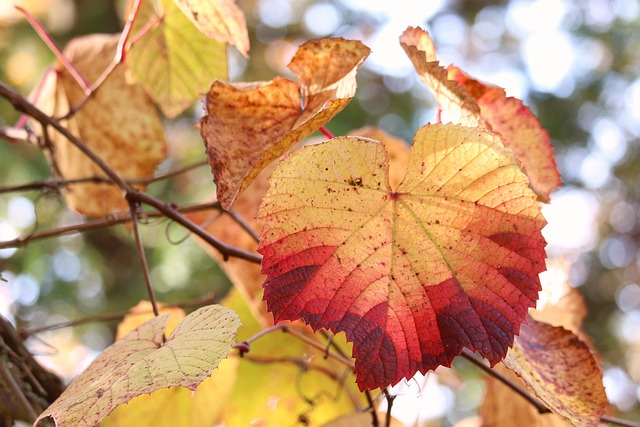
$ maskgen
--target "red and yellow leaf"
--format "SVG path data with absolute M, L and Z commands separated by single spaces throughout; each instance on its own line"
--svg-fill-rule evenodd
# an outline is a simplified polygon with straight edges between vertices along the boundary
M 239 193 L 247 187 L 264 167 L 282 155 L 294 145 L 326 123 L 346 106 L 354 95 L 356 87 L 355 73 L 371 50 L 359 42 L 340 39 L 311 40 L 301 46 L 289 66 L 301 84 L 279 77 L 270 82 L 230 84 L 215 81 L 206 97 L 206 114 L 199 123 L 199 128 L 205 143 L 207 154 L 217 186 L 218 199 L 225 209 L 229 208 Z
M 528 188 L 528 180 L 511 154 L 494 134 L 454 125 L 426 125 L 416 135 L 404 181 L 395 190 L 388 183 L 388 158 L 383 145 L 371 140 L 343 137 L 298 151 L 280 164 L 271 177 L 271 186 L 257 216 L 262 229 L 259 250 L 264 256 L 262 271 L 265 275 L 265 300 L 276 321 L 303 319 L 315 329 L 323 328 L 346 333 L 348 340 L 353 342 L 358 386 L 363 390 L 383 387 L 451 362 L 466 347 L 483 355 L 494 365 L 504 357 L 528 311 L 535 303 L 540 286 L 538 274 L 544 270 L 545 242 L 540 231 L 545 224 L 535 194 Z
M 537 118 L 519 99 L 507 96 L 503 88 L 482 83 L 465 74 L 458 67 L 450 66 L 448 69 L 450 78 L 466 88 L 480 108 L 481 116 L 491 127 L 493 131 L 499 133 L 505 140 L 505 145 L 514 151 L 516 157 L 520 160 L 536 191 L 542 194 L 548 200 L 551 192 L 563 184 L 555 161 L 553 148 L 550 142 L 550 137 Z

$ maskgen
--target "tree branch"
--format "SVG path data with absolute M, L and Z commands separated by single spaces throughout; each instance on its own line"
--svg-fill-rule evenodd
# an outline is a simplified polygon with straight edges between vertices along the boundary
M 226 261 L 230 257 L 237 257 L 258 264 L 263 260 L 261 255 L 226 244 L 210 234 L 201 227 L 184 216 L 171 204 L 163 202 L 143 192 L 138 191 L 130 185 L 121 177 L 99 156 L 57 121 L 44 113 L 15 91 L 0 81 L 0 95 L 9 101 L 16 110 L 23 112 L 37 120 L 44 126 L 51 126 L 59 132 L 101 169 L 114 183 L 124 191 L 128 199 L 147 204 L 154 207 L 168 217 L 180 224 L 218 250 Z

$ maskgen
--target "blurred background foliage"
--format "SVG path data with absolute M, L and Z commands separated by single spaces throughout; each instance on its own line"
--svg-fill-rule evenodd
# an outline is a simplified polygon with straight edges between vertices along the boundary
M 565 186 L 554 194 L 545 212 L 550 224 L 545 230 L 549 256 L 561 256 L 570 264 L 569 278 L 587 299 L 589 313 L 585 326 L 602 355 L 608 397 L 625 418 L 640 420 L 640 90 L 640 2 L 636 0 L 543 0 L 487 1 L 438 0 L 417 2 L 409 0 L 237 0 L 247 17 L 251 39 L 250 61 L 230 48 L 230 76 L 233 81 L 268 80 L 279 74 L 292 75 L 285 67 L 298 45 L 311 38 L 333 36 L 360 39 L 374 51 L 359 73 L 357 98 L 327 126 L 337 136 L 364 125 L 376 125 L 409 141 L 419 126 L 435 119 L 435 105 L 399 46 L 397 38 L 408 25 L 420 25 L 433 35 L 443 65 L 454 63 L 476 77 L 506 88 L 508 94 L 522 98 L 538 115 L 552 137 Z M 24 329 L 61 321 L 128 309 L 147 296 L 129 229 L 120 227 L 34 242 L 21 249 L 0 249 L 0 272 L 7 282 L 0 282 L 0 313 Z M 175 303 L 211 293 L 223 296 L 229 284 L 211 258 L 176 226 L 155 219 L 143 228 L 152 277 L 160 301 Z M 0 79 L 28 95 L 54 57 L 30 27 L 13 9 L 10 0 L 0 4 Z M 124 1 L 58 0 L 25 0 L 20 3 L 43 21 L 55 41 L 62 46 L 73 37 L 89 33 L 121 31 Z M 0 242 L 38 230 L 82 222 L 82 217 L 66 210 L 62 198 L 53 192 L 0 193 Z M 69 378 L 112 341 L 114 324 L 97 323 L 43 334 L 30 343 L 56 370 Z M 50 172 L 42 155 L 34 146 L 0 141 L 1 187 L 47 178 Z M 188 113 L 166 124 L 171 157 L 159 168 L 164 171 L 204 159 L 203 143 L 192 125 L 203 110 L 198 104 Z M 456 396 L 444 386 L 433 390 L 432 407 L 424 408 L 421 416 L 447 425 L 474 412 L 481 395 L 482 384 L 471 379 Z M 187 203 L 202 201 L 215 189 L 207 166 L 174 179 L 153 184 L 148 190 L 166 200 Z M 0 99 L 0 125 L 12 125 L 19 117 L 7 102 Z

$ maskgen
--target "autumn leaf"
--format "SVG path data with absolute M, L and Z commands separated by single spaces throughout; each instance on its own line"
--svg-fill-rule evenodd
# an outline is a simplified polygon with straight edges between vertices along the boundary
M 359 42 L 337 38 L 310 41 L 301 46 L 289 65 L 300 84 L 279 76 L 271 82 L 230 84 L 215 81 L 205 99 L 206 114 L 199 123 L 199 128 L 205 143 L 208 158 L 217 187 L 218 199 L 226 210 L 230 207 L 239 193 L 246 189 L 264 167 L 278 158 L 298 142 L 322 126 L 345 107 L 354 95 L 356 87 L 355 76 L 358 68 L 371 51 Z
M 199 31 L 216 40 L 233 45 L 246 57 L 249 50 L 249 39 L 244 14 L 236 5 L 234 0 L 174 0 L 175 3 L 182 11 L 195 25 Z
M 225 402 L 233 388 L 237 376 L 238 358 L 223 359 L 213 374 L 200 383 L 194 391 L 180 386 L 160 389 L 148 394 L 144 394 L 136 397 L 126 403 L 119 406 L 101 422 L 100 427 L 135 426 L 139 427 L 150 426 L 156 427 L 189 426 L 213 426 L 223 411 Z M 140 326 L 154 317 L 150 303 L 145 301 L 132 308 L 129 313 L 118 326 L 116 339 L 121 339 L 134 329 Z M 161 314 L 171 314 L 165 329 L 165 334 L 170 334 L 186 316 L 183 310 L 177 307 L 167 308 L 159 304 Z
M 480 108 L 481 115 L 491 127 L 493 131 L 499 133 L 505 140 L 505 145 L 514 151 L 515 155 L 522 163 L 525 170 L 537 192 L 542 194 L 547 202 L 551 192 L 562 184 L 559 172 L 555 161 L 553 148 L 548 134 L 534 114 L 519 99 L 507 96 L 503 88 L 482 83 L 470 77 L 457 67 L 451 66 L 447 70 L 450 78 L 466 88 Z
M 504 364 L 521 378 L 551 410 L 569 420 L 575 427 L 587 427 L 598 426 L 601 418 L 609 407 L 602 380 L 602 373 L 588 346 L 573 333 L 561 327 L 552 326 L 529 317 L 526 324 L 522 325 L 519 336 L 504 360 Z
M 544 268 L 545 242 L 539 231 L 545 224 L 537 201 L 515 159 L 494 134 L 449 124 L 424 126 L 416 135 L 405 179 L 395 190 L 388 185 L 388 158 L 382 145 L 374 141 L 349 137 L 338 137 L 327 143 L 299 150 L 281 163 L 270 178 L 271 187 L 260 209 L 261 241 L 258 251 L 264 255 L 262 272 L 268 276 L 264 285 L 266 302 L 276 321 L 302 319 L 315 329 L 326 328 L 336 333 L 343 331 L 354 345 L 357 381 L 361 390 L 385 387 L 442 365 L 449 366 L 464 346 L 483 355 L 494 365 L 504 357 L 540 288 L 538 275 Z
M 79 377 L 75 379 L 57 400 L 38 417 L 35 424 L 47 417 L 52 417 L 57 426 L 92 426 L 97 424 L 117 406 L 143 394 L 150 393 L 161 388 L 181 386 L 194 390 L 217 366 L 235 342 L 235 334 L 241 322 L 232 310 L 216 305 L 201 308 L 190 314 L 179 324 L 167 340 L 162 342 L 169 315 L 156 317 L 136 329 L 101 353 Z
M 134 81 L 142 85 L 156 102 L 167 117 L 174 118 L 192 105 L 215 79 L 228 79 L 226 44 L 222 41 L 213 40 L 201 33 L 178 8 L 172 0 L 143 1 L 134 25 L 133 34 L 139 34 L 150 23 L 156 22 L 132 47 L 127 57 L 129 70 Z
M 63 125 L 79 138 L 125 179 L 139 179 L 152 177 L 156 166 L 166 157 L 166 146 L 162 121 L 152 101 L 140 86 L 126 84 L 123 67 L 117 67 L 100 89 L 71 119 L 62 121 Z M 92 82 L 96 80 L 113 59 L 120 35 L 92 35 L 71 40 L 64 51 L 65 55 L 88 81 Z M 112 185 L 104 184 L 83 183 L 69 186 L 63 193 L 70 208 L 90 217 L 102 217 L 115 212 L 128 210 L 128 204 L 123 196 L 122 190 Z M 45 86 L 36 104 L 43 107 L 44 111 L 58 117 L 66 115 L 71 107 L 78 105 L 85 97 L 84 92 L 68 72 L 59 65 L 54 72 L 45 74 Z M 51 140 L 53 148 L 52 167 L 66 179 L 84 178 L 105 175 L 102 171 L 78 149 L 59 133 L 51 131 Z M 135 185 L 144 191 L 145 185 Z
M 480 108 L 466 90 L 456 82 L 448 78 L 447 70 L 439 64 L 436 54 L 436 49 L 428 33 L 420 28 L 408 27 L 400 38 L 401 45 L 412 62 L 420 78 L 432 92 L 442 112 L 447 114 L 449 120 L 453 123 L 481 129 L 490 130 L 486 125 L 481 115 Z

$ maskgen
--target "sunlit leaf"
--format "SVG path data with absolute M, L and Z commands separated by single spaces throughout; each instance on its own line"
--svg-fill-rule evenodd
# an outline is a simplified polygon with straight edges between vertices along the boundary
M 436 99 L 441 110 L 452 123 L 483 129 L 487 129 L 485 122 L 481 116 L 480 109 L 473 98 L 468 94 L 466 90 L 455 81 L 449 80 L 447 70 L 438 63 L 435 47 L 427 32 L 419 28 L 408 27 L 400 38 L 401 45 L 411 60 L 420 78 L 432 92 Z
M 165 158 L 166 146 L 162 121 L 152 101 L 141 87 L 125 83 L 124 67 L 118 67 L 104 83 L 98 92 L 69 120 L 63 120 L 62 124 L 81 140 L 125 179 L 138 179 L 152 177 L 157 164 Z M 92 35 L 71 40 L 63 52 L 89 82 L 95 81 L 112 61 L 120 35 Z M 67 202 L 71 208 L 87 216 L 100 217 L 119 211 L 125 211 L 129 208 L 122 191 L 114 185 L 84 183 L 70 186 L 63 193 Z M 85 99 L 85 93 L 67 71 L 58 65 L 54 73 L 49 73 L 45 76 L 46 84 L 36 104 L 57 117 L 65 116 L 70 109 Z M 59 133 L 50 132 L 53 151 L 52 165 L 65 179 L 84 178 L 105 175 L 102 171 L 78 149 Z M 144 189 L 145 185 L 137 185 L 137 188 Z
M 212 39 L 199 32 L 171 0 L 147 0 L 142 3 L 133 31 L 135 35 L 152 22 L 157 22 L 136 43 L 131 49 L 128 55 L 128 63 L 132 78 L 146 89 L 160 107 L 165 115 L 171 119 L 193 105 L 214 79 L 227 79 L 227 55 L 225 42 Z
M 300 83 L 279 77 L 270 82 L 249 84 L 243 83 L 231 85 L 215 81 L 206 97 L 206 114 L 200 122 L 199 128 L 206 145 L 207 153 L 217 187 L 218 198 L 225 210 L 229 208 L 238 194 L 246 188 L 264 167 L 278 158 L 298 142 L 326 123 L 347 105 L 355 93 L 356 86 L 355 75 L 360 65 L 371 51 L 359 42 L 338 38 L 309 41 L 301 46 L 289 65 Z
M 383 387 L 451 362 L 466 347 L 483 355 L 494 365 L 504 357 L 540 288 L 538 274 L 544 269 L 545 243 L 540 231 L 545 223 L 534 193 L 528 188 L 528 181 L 509 151 L 505 150 L 497 135 L 455 125 L 426 125 L 415 137 L 406 177 L 395 190 L 388 185 L 388 157 L 381 143 L 342 136 L 324 144 L 303 148 L 280 163 L 270 180 L 271 186 L 257 216 L 262 228 L 259 252 L 264 255 L 262 271 L 266 275 L 265 300 L 276 321 L 303 319 L 315 329 L 326 328 L 336 332 L 345 331 L 349 341 L 354 342 L 357 381 L 361 390 Z
M 163 343 L 163 336 L 169 315 L 158 316 L 139 327 L 101 353 L 94 361 L 37 420 L 36 424 L 44 418 L 52 417 L 57 426 L 94 426 L 119 405 L 141 395 L 166 387 L 181 386 L 194 390 L 217 366 L 235 342 L 235 335 L 240 323 L 237 315 L 228 308 L 215 305 L 201 308 L 187 316 Z
M 536 190 L 548 200 L 550 193 L 561 185 L 561 178 L 555 161 L 553 148 L 550 143 L 550 137 L 534 114 L 518 98 L 508 97 L 502 88 L 482 83 L 468 76 L 455 66 L 448 67 L 449 77 L 465 87 L 480 108 L 481 115 L 489 124 L 494 132 L 499 133 L 505 140 L 505 144 L 514 151 L 517 158 L 521 161 L 526 172 Z
M 236 5 L 234 0 L 174 0 L 177 5 L 202 33 L 221 42 L 233 45 L 246 57 L 249 50 L 249 39 L 247 30 L 245 17 L 243 13 Z
M 600 418 L 608 410 L 608 403 L 602 380 L 602 372 L 598 363 L 593 356 L 588 346 L 570 331 L 528 318 L 527 323 L 522 325 L 519 335 L 504 360 L 504 364 L 521 378 L 551 410 L 567 419 L 576 427 L 585 427 L 598 426 Z
M 149 394 L 143 394 L 119 406 L 101 423 L 101 427 L 135 426 L 139 427 L 150 426 L 156 427 L 189 426 L 213 426 L 220 416 L 227 398 L 233 388 L 237 376 L 238 358 L 229 358 L 221 361 L 217 369 L 193 391 L 187 388 L 179 386 L 159 389 Z M 131 310 L 131 314 L 127 315 L 118 326 L 117 339 L 121 339 L 134 329 L 153 318 L 150 302 L 141 302 Z M 160 313 L 170 315 L 164 334 L 170 334 L 185 317 L 184 311 L 179 308 L 161 308 Z

